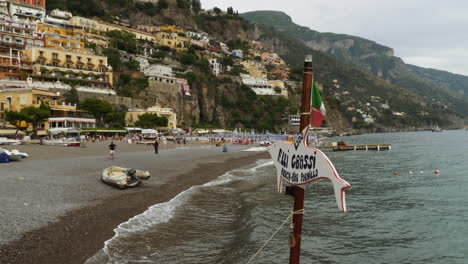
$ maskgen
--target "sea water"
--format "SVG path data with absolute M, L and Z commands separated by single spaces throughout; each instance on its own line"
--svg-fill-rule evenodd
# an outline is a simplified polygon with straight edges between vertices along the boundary
M 468 149 L 468 131 L 457 130 L 440 133 L 422 132 L 375 134 L 330 139 L 335 141 L 342 140 L 350 144 L 370 144 L 387 143 L 392 144 L 392 151 L 326 152 L 342 178 L 348 181 L 353 187 L 346 192 L 348 213 L 340 213 L 336 204 L 331 183 L 327 181 L 312 182 L 305 187 L 305 209 L 303 220 L 301 263 L 468 263 Z M 106 243 L 104 249 L 87 261 L 88 264 L 101 263 L 248 263 L 255 254 L 251 263 L 287 263 L 289 256 L 288 238 L 290 231 L 289 221 L 283 225 L 292 208 L 292 198 L 276 191 L 276 173 L 271 160 L 260 160 L 250 168 L 234 170 L 205 185 L 192 187 L 166 203 L 154 205 L 145 212 L 120 225 L 115 231 L 116 235 Z M 258 251 L 276 230 L 276 235 L 268 241 L 262 250 Z

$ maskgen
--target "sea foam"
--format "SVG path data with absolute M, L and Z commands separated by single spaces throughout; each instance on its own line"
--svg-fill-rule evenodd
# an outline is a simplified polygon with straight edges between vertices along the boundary
M 174 215 L 177 208 L 185 203 L 189 199 L 191 194 L 201 188 L 209 187 L 226 184 L 232 181 L 242 178 L 235 175 L 235 172 L 247 172 L 251 173 L 263 167 L 273 165 L 273 162 L 269 160 L 258 160 L 255 167 L 244 169 L 237 169 L 226 173 L 214 180 L 205 184 L 194 186 L 180 193 L 169 201 L 151 206 L 144 212 L 131 218 L 114 229 L 115 236 L 104 243 L 103 253 L 109 257 L 109 249 L 111 244 L 114 240 L 131 234 L 137 232 L 143 232 L 155 226 L 156 225 L 168 222 Z

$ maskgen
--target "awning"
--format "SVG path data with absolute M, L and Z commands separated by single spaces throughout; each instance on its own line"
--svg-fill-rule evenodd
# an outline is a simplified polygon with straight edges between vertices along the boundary
M 16 129 L 0 129 L 0 135 L 15 135 Z M 25 135 L 25 132 L 22 131 L 18 131 L 18 135 Z

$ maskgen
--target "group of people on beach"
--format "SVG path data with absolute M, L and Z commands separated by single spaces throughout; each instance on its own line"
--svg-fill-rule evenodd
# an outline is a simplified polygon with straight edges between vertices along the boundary
M 115 151 L 117 146 L 112 140 L 109 146 L 108 145 L 109 151 L 109 155 L 111 159 L 114 159 L 115 157 Z M 154 147 L 155 154 L 159 154 L 159 140 L 155 140 L 155 142 L 153 144 L 153 149 Z

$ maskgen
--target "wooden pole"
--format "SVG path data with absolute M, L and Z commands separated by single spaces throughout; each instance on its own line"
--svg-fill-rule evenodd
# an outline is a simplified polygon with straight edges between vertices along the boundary
M 301 233 L 302 231 L 302 218 L 303 216 L 302 211 L 304 207 L 304 189 L 298 186 L 294 186 L 294 212 L 300 212 L 293 215 L 293 240 L 292 246 L 290 250 L 290 257 L 289 264 L 299 264 L 300 260 Z M 308 54 L 305 59 L 303 75 L 303 88 L 301 108 L 300 133 L 310 124 L 311 96 L 312 81 L 313 77 L 312 56 Z

